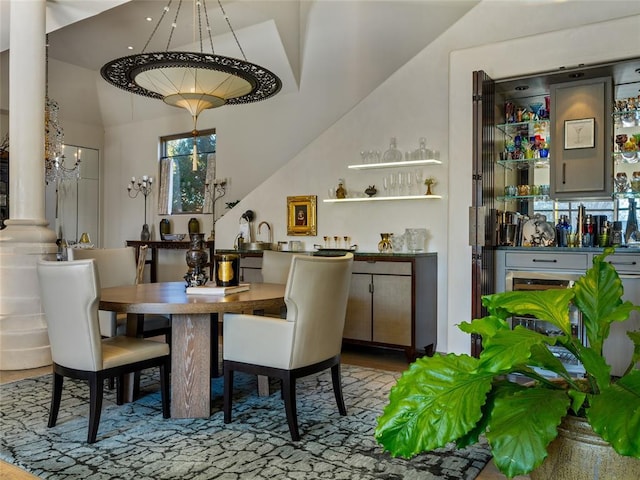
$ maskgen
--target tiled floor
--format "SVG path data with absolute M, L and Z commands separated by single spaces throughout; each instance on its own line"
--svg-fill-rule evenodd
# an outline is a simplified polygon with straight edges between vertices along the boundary
M 381 351 L 379 350 L 373 351 L 366 349 L 346 348 L 343 352 L 342 359 L 344 363 L 396 371 L 402 371 L 406 369 L 408 365 L 407 361 L 403 353 L 385 350 Z M 0 371 L 0 384 L 49 373 L 52 369 L 48 367 L 36 368 L 38 369 L 15 371 Z M 10 465 L 0 461 L 0 477 L 4 480 L 32 480 L 36 477 Z M 476 480 L 502 480 L 507 478 L 496 469 L 491 461 Z M 529 478 L 527 475 L 522 477 L 515 477 L 515 480 L 525 480 Z

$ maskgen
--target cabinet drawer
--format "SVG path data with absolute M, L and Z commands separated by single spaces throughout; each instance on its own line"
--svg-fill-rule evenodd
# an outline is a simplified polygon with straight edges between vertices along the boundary
M 255 268 L 260 269 L 262 265 L 262 257 L 256 257 L 241 257 L 240 262 L 240 267 L 243 268 Z
M 403 275 L 412 275 L 412 262 L 400 262 L 378 261 L 373 262 L 369 261 L 354 261 L 353 266 L 353 273 L 370 274 L 380 274 Z
M 607 256 L 605 260 L 610 263 L 615 267 L 619 274 L 640 274 L 640 254 L 619 254 L 617 253 L 612 255 Z
M 505 262 L 507 268 L 548 269 L 579 270 L 582 271 L 587 269 L 589 265 L 587 253 L 559 253 L 545 252 L 519 253 L 511 252 L 506 254 Z

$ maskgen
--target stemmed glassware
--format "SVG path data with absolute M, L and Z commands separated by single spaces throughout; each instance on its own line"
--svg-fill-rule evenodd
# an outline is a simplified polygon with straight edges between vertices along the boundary
M 397 182 L 396 175 L 391 173 L 388 177 L 389 181 L 389 185 L 390 195 L 393 196 L 397 195 Z
M 419 195 L 421 192 L 421 188 L 423 184 L 424 178 L 424 174 L 422 169 L 416 169 L 415 173 L 415 177 L 417 188 L 417 194 Z
M 404 195 L 404 191 L 406 186 L 406 180 L 405 176 L 403 172 L 398 172 L 397 174 L 398 196 Z

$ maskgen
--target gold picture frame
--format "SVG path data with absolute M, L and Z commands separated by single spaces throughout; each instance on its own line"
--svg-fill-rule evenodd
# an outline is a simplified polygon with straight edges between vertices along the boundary
M 291 196 L 287 197 L 287 235 L 293 236 L 297 235 L 314 236 L 317 234 L 316 219 L 316 213 L 317 197 L 315 196 Z

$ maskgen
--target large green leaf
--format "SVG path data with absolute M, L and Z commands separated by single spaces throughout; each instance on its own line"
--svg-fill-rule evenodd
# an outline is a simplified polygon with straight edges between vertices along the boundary
M 587 411 L 587 417 L 594 431 L 610 444 L 619 454 L 640 458 L 640 370 L 634 370 L 615 383 L 602 390 L 600 395 L 589 396 L 590 407 Z
M 547 456 L 547 446 L 557 435 L 557 428 L 566 413 L 570 403 L 570 399 L 565 390 L 553 390 L 546 388 L 533 387 L 522 390 L 512 395 L 500 396 L 496 399 L 489 423 L 486 436 L 491 446 L 494 461 L 499 470 L 510 478 L 517 475 L 527 474 L 541 464 Z
M 391 390 L 388 404 L 379 418 L 375 433 L 376 439 L 394 456 L 410 457 L 421 452 L 441 447 L 470 431 L 482 415 L 482 409 L 487 393 L 491 388 L 493 374 L 477 372 L 478 360 L 470 356 L 449 354 L 445 356 L 424 357 L 419 359 L 405 372 Z
M 580 360 L 589 376 L 593 378 L 597 384 L 598 390 L 602 389 L 609 385 L 611 368 L 603 357 L 591 347 L 586 347 L 579 344 L 576 347 Z
M 496 332 L 503 330 L 511 330 L 510 326 L 503 318 L 491 315 L 490 315 L 483 318 L 475 320 L 472 323 L 464 322 L 458 325 L 459 329 L 465 333 L 482 335 L 483 339 L 487 339 L 496 334 Z
M 512 371 L 514 367 L 528 363 L 531 356 L 531 349 L 537 345 L 545 345 L 556 341 L 552 338 L 538 333 L 520 326 L 512 330 L 500 330 L 496 332 L 494 336 L 483 339 L 483 346 L 484 348 L 479 357 L 480 361 L 479 370 L 497 373 L 506 373 Z
M 634 344 L 634 351 L 631 363 L 633 365 L 637 364 L 640 360 L 640 331 L 633 331 L 631 332 L 627 332 L 627 336 L 631 339 Z
M 483 304 L 491 311 L 500 312 L 504 310 L 516 315 L 532 315 L 538 319 L 547 321 L 559 328 L 566 335 L 571 335 L 571 328 L 569 316 L 569 306 L 574 295 L 572 289 L 549 289 L 538 291 L 509 291 L 483 297 Z
M 611 264 L 604 261 L 605 257 L 611 253 L 612 249 L 608 249 L 602 254 L 594 257 L 593 265 L 574 285 L 575 298 L 574 302 L 583 314 L 583 319 L 590 345 L 596 352 L 601 353 L 604 340 L 608 337 L 612 321 L 623 321 L 627 319 L 632 311 L 637 308 L 630 302 L 622 302 L 623 288 L 622 283 L 616 270 Z

